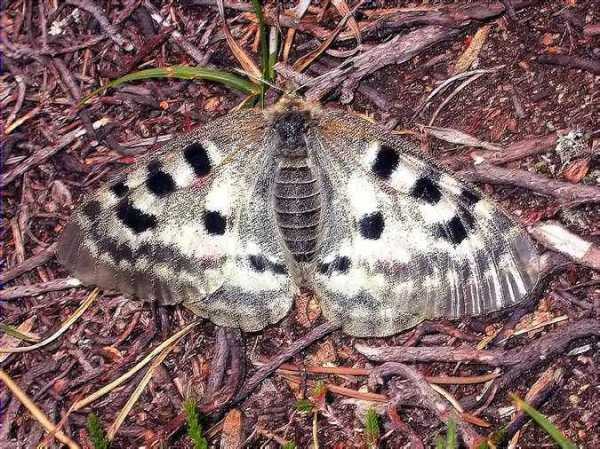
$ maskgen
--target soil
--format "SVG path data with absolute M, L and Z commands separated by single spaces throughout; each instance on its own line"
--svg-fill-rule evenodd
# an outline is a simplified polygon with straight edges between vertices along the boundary
M 0 80 L 3 124 L 3 173 L 8 173 L 31 156 L 52 148 L 68 133 L 80 127 L 88 131 L 49 157 L 30 166 L 2 189 L 2 271 L 18 266 L 56 241 L 80 198 L 106 182 L 142 154 L 157 150 L 149 138 L 181 134 L 231 110 L 245 97 L 213 82 L 179 80 L 145 80 L 106 92 L 84 109 L 77 110 L 77 101 L 109 78 L 110 73 L 124 68 L 132 56 L 108 38 L 86 48 L 54 55 L 24 56 L 14 48 L 44 49 L 44 32 L 63 20 L 63 34 L 46 36 L 49 48 L 70 47 L 106 31 L 91 14 L 64 2 L 56 12 L 52 2 L 39 9 L 37 1 L 19 0 L 4 4 L 2 34 L 5 71 Z M 484 22 L 470 21 L 457 36 L 427 49 L 405 63 L 389 65 L 364 78 L 351 104 L 341 105 L 336 89 L 321 101 L 329 107 L 343 108 L 367 115 L 397 131 L 415 131 L 424 152 L 457 170 L 472 165 L 472 148 L 437 140 L 423 131 L 437 107 L 457 85 L 439 96 L 421 113 L 414 115 L 428 93 L 452 75 L 453 66 L 483 24 L 492 28 L 471 69 L 501 67 L 478 78 L 443 107 L 432 125 L 456 129 L 501 146 L 557 132 L 583 131 L 586 151 L 565 162 L 552 150 L 504 164 L 560 180 L 599 186 L 600 165 L 596 155 L 600 145 L 600 74 L 582 69 L 538 63 L 539 55 L 571 55 L 600 63 L 600 34 L 585 33 L 586 26 L 600 24 L 600 1 L 551 0 L 516 9 L 516 20 L 503 13 Z M 129 370 L 141 357 L 195 318 L 186 308 L 156 307 L 107 291 L 63 336 L 36 351 L 9 355 L 0 365 L 48 416 L 84 447 L 91 447 L 85 419 L 93 411 L 108 429 L 143 376 L 144 369 L 121 387 L 82 410 L 67 415 L 70 405 Z M 510 391 L 524 397 L 545 369 L 562 370 L 563 378 L 537 408 L 581 448 L 600 448 L 600 347 L 597 338 L 587 337 L 570 344 L 570 350 L 545 361 L 483 404 L 468 410 L 491 426 L 474 428 L 484 437 L 502 428 L 512 419 Z M 178 344 L 155 374 L 115 437 L 112 449 L 148 446 L 182 411 L 185 397 L 205 398 L 217 345 L 217 328 L 206 320 Z M 594 270 L 573 262 L 552 278 L 520 321 L 510 323 L 513 311 L 446 324 L 479 341 L 505 326 L 522 330 L 564 315 L 565 319 L 510 338 L 503 347 L 517 348 L 583 318 L 600 319 L 600 278 Z M 245 418 L 242 428 L 248 447 L 279 448 L 284 440 L 294 441 L 298 448 L 312 448 L 313 417 L 296 411 L 295 402 L 312 392 L 310 387 L 298 388 L 276 373 L 238 406 Z M 412 447 L 406 432 L 395 429 L 381 405 L 328 392 L 317 422 L 320 448 L 366 448 L 362 418 L 369 405 L 382 412 L 380 448 Z M 600 245 L 600 212 L 597 203 L 563 209 L 557 200 L 512 185 L 479 185 L 524 224 L 552 218 L 587 240 Z M 53 334 L 92 290 L 80 287 L 1 301 L 2 322 L 16 326 L 33 317 L 32 332 L 43 337 Z M 169 12 L 178 30 L 205 53 L 200 43 L 207 28 L 212 52 L 207 62 L 216 68 L 231 69 L 238 66 L 219 29 L 217 9 L 208 0 L 159 5 L 164 18 Z M 354 339 L 337 331 L 297 354 L 290 362 L 298 366 L 330 366 L 370 368 L 377 365 L 355 351 L 356 341 L 373 346 L 400 346 L 414 331 L 386 339 Z M 322 317 L 308 317 L 296 310 L 279 323 L 259 333 L 243 335 L 242 352 L 249 376 L 255 369 L 253 362 L 268 360 L 324 321 Z M 58 447 L 11 393 L 4 389 L 0 393 L 0 447 L 34 448 L 44 441 L 51 447 Z M 95 2 L 138 53 L 151 39 L 145 16 L 118 2 Z M 397 411 L 426 447 L 434 447 L 436 435 L 446 433 L 446 426 L 435 415 L 411 399 Z M 128 70 L 196 63 L 183 49 L 164 40 Z M 491 373 L 494 368 L 473 363 L 415 363 L 413 368 L 425 375 L 471 376 Z M 52 258 L 8 282 L 3 288 L 38 284 L 69 276 Z M 531 422 L 525 423 L 513 448 L 556 447 L 549 435 Z M 320 380 L 366 392 L 367 377 L 306 374 L 305 381 Z M 454 2 L 376 2 L 364 2 L 361 12 L 401 6 L 460 7 Z M 416 344 L 457 347 L 476 344 L 436 330 Z M 248 21 L 242 18 L 231 23 L 235 36 L 245 36 L 244 47 L 258 60 L 252 48 L 255 35 Z M 459 401 L 482 392 L 483 384 L 443 386 Z M 192 448 L 190 441 L 182 429 L 161 441 L 165 448 Z M 315 38 L 306 32 L 298 34 L 289 61 L 302 56 Z M 341 16 L 330 5 L 321 25 L 332 30 Z M 216 411 L 202 417 L 206 430 L 216 425 L 224 415 Z M 365 48 L 382 43 L 391 36 L 381 33 L 365 38 Z M 343 59 L 325 54 L 318 62 L 323 66 L 337 66 Z M 89 124 L 105 117 L 111 122 L 91 135 Z M 222 434 L 217 426 L 211 435 L 211 447 L 220 447 Z M 567 173 L 578 163 L 586 173 L 574 180 Z M 391 395 L 391 381 L 377 389 L 378 394 Z M 20 107 L 18 78 L 23 80 L 24 96 Z M 8 120 L 14 110 L 11 121 L 25 119 L 12 130 Z M 352 49 L 352 40 L 332 48 Z M 241 13 L 227 8 L 228 18 Z M 402 34 L 419 26 L 390 34 Z

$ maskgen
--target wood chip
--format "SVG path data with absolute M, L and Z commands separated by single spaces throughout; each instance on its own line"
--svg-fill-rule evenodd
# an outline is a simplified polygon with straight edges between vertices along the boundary
M 491 29 L 491 25 L 485 25 L 479 29 L 473 37 L 469 45 L 457 61 L 454 67 L 453 74 L 458 74 L 468 70 L 478 57 Z
M 241 447 L 244 439 L 244 430 L 243 425 L 244 421 L 244 417 L 241 411 L 237 409 L 232 409 L 226 416 L 224 420 L 221 440 L 220 443 L 220 449 L 237 449 Z

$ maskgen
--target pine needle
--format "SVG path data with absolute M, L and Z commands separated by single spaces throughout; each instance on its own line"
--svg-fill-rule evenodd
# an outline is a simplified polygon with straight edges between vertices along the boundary
M 6 386 L 17 400 L 19 400 L 37 422 L 53 436 L 71 449 L 80 449 L 80 446 L 70 438 L 52 422 L 50 420 L 45 414 L 29 397 L 20 387 L 4 370 L 0 369 L 0 379 Z
M 514 394 L 510 394 L 511 398 L 517 407 L 518 408 L 528 414 L 542 429 L 546 431 L 557 444 L 563 449 L 577 449 L 576 445 L 564 436 L 561 432 L 548 418 Z
M 130 370 L 115 380 L 88 396 L 76 402 L 73 406 L 74 411 L 78 410 L 88 405 L 111 391 L 126 381 L 153 359 L 167 347 L 188 333 L 197 325 L 202 321 L 194 321 L 172 336 L 159 345 Z
M 135 404 L 152 378 L 155 370 L 164 360 L 167 356 L 175 347 L 177 343 L 185 334 L 183 334 L 178 339 L 173 341 L 170 346 L 166 347 L 157 357 L 152 363 L 148 370 L 131 395 L 128 400 L 119 413 L 117 417 L 111 426 L 108 432 L 108 440 L 111 441 L 113 440 L 120 427 Z
M 28 346 L 12 348 L 0 348 L 0 353 L 18 353 L 29 352 L 40 348 L 54 341 L 70 328 L 69 327 L 90 307 L 90 306 L 97 298 L 100 290 L 96 288 L 71 316 L 64 322 L 56 332 L 46 339 L 36 344 Z

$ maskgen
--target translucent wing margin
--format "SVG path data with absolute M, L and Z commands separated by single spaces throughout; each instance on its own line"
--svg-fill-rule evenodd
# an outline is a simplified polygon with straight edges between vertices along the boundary
M 315 277 L 316 289 L 321 293 L 324 312 L 329 319 L 341 323 L 347 333 L 359 336 L 384 336 L 394 334 L 429 318 L 455 318 L 488 313 L 519 302 L 532 290 L 539 277 L 539 261 L 536 249 L 524 230 L 503 211 L 481 195 L 476 189 L 450 175 L 430 161 L 419 156 L 407 141 L 392 136 L 366 121 L 337 113 L 324 114 L 318 127 L 322 147 L 320 164 L 330 176 L 329 185 L 334 185 L 338 198 L 330 214 L 339 217 L 319 256 Z
M 250 210 L 255 189 L 261 191 L 262 186 L 255 178 L 260 169 L 265 128 L 263 115 L 259 112 L 242 111 L 212 122 L 209 126 L 171 141 L 157 153 L 140 160 L 133 168 L 85 200 L 74 213 L 59 242 L 58 259 L 72 274 L 83 282 L 164 304 L 183 304 L 219 325 L 241 328 L 246 331 L 255 331 L 281 319 L 291 307 L 290 284 L 282 255 L 273 250 L 273 239 L 266 234 L 252 235 L 252 222 L 261 213 Z

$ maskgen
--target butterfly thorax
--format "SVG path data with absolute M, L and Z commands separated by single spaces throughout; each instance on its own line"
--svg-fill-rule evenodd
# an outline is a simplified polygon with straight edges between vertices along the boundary
M 277 141 L 277 148 L 276 155 L 278 159 L 273 186 L 272 194 L 275 220 L 285 246 L 296 262 L 310 262 L 316 253 L 321 229 L 321 185 L 318 172 L 311 159 L 307 144 L 308 121 L 310 120 L 306 113 L 299 111 L 291 111 L 278 116 L 273 125 Z

